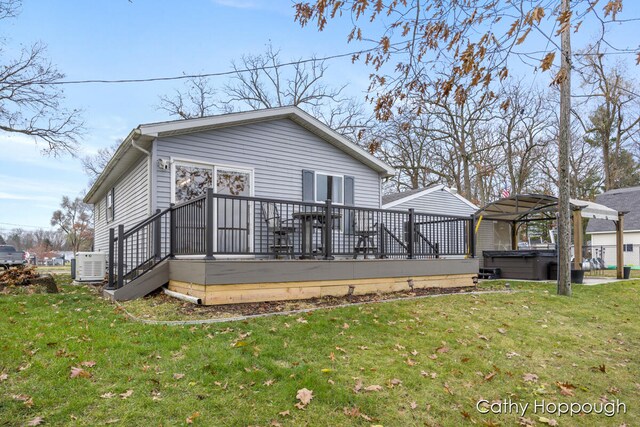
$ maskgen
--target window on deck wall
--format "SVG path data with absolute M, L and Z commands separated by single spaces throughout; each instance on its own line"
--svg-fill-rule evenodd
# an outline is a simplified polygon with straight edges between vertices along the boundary
M 340 175 L 331 175 L 320 173 L 316 173 L 316 187 L 315 191 L 316 197 L 316 202 L 322 203 L 323 202 L 330 198 L 334 204 L 344 204 L 344 178 Z
M 213 187 L 213 180 L 214 170 L 212 166 L 200 165 L 180 164 L 176 163 L 175 168 L 175 179 L 174 202 L 180 204 L 206 194 L 207 188 Z

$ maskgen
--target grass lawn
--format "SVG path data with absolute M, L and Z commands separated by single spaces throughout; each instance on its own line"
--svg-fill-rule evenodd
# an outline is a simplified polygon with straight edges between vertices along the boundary
M 512 283 L 513 294 L 455 295 L 316 311 L 305 315 L 267 317 L 241 322 L 193 326 L 146 325 L 128 320 L 122 312 L 84 287 L 63 286 L 62 294 L 1 295 L 0 425 L 22 425 L 39 417 L 48 425 L 185 425 L 363 425 L 405 426 L 410 425 L 517 425 L 524 422 L 516 414 L 482 415 L 475 409 L 478 399 L 526 402 L 595 402 L 620 400 L 626 404 L 627 413 L 608 417 L 601 415 L 561 416 L 527 412 L 528 425 L 628 425 L 640 425 L 640 324 L 637 320 L 637 308 L 640 304 L 640 281 L 600 286 L 574 286 L 573 298 L 556 297 L 553 285 Z M 302 410 L 295 407 L 297 390 L 311 389 L 314 397 Z M 71 368 L 81 368 L 73 377 Z

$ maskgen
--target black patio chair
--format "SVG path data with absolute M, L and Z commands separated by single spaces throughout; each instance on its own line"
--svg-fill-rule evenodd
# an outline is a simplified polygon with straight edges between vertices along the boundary
M 354 217 L 354 234 L 359 238 L 354 248 L 354 252 L 353 259 L 357 259 L 358 255 L 362 254 L 366 260 L 370 253 L 376 257 L 377 255 L 378 249 L 375 243 L 375 237 L 378 233 L 378 225 L 372 216 L 372 212 L 364 211 L 356 211 Z
M 293 235 L 296 231 L 294 226 L 290 224 L 290 221 L 284 220 L 282 219 L 275 203 L 268 203 L 264 202 L 261 204 L 262 210 L 262 215 L 267 225 L 267 229 L 274 237 L 273 245 L 269 246 L 271 250 L 275 255 L 277 259 L 283 255 L 290 256 L 293 260 L 294 254 Z

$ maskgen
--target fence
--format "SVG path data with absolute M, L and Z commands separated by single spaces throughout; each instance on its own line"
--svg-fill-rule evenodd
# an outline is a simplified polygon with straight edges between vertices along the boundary
M 217 194 L 210 189 L 207 194 L 159 212 L 125 233 L 123 226 L 110 230 L 109 245 L 109 287 L 116 288 L 140 276 L 168 257 L 187 255 L 202 255 L 210 259 L 228 256 L 273 257 L 333 259 L 337 257 L 359 257 L 422 259 L 446 256 L 474 256 L 473 218 L 447 215 L 435 215 L 416 212 L 337 205 L 328 200 L 324 203 L 317 203 Z

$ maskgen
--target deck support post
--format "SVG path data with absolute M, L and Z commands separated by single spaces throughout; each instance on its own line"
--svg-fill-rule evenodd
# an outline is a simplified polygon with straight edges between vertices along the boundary
M 623 250 L 624 226 L 624 213 L 620 212 L 618 214 L 618 219 L 615 223 L 616 231 L 616 275 L 617 279 L 623 279 L 624 275 L 623 269 L 624 267 L 624 254 Z
M 415 254 L 414 253 L 415 249 L 414 245 L 415 239 L 415 210 L 411 207 L 408 214 L 409 218 L 408 223 L 408 231 L 407 229 L 408 234 L 407 238 L 408 250 L 408 259 L 414 259 Z
M 332 206 L 332 199 L 327 199 L 325 203 L 325 220 L 323 233 L 324 239 L 323 245 L 324 247 L 324 260 L 331 260 L 335 258 L 332 255 L 332 231 L 333 227 Z
M 159 217 L 155 220 L 154 227 L 154 257 L 156 261 L 160 260 L 162 256 L 161 252 L 162 244 L 161 246 L 162 232 L 161 227 L 162 221 L 162 217 L 159 215 L 161 211 L 160 209 L 156 209 L 156 214 Z
M 213 188 L 209 187 L 206 193 L 206 207 L 205 230 L 205 244 L 206 254 L 205 259 L 214 259 L 213 254 L 214 250 L 213 246 L 214 242 L 213 229 L 214 231 L 214 197 Z
M 583 253 L 582 255 L 583 239 L 583 227 L 581 211 L 579 210 L 573 210 L 573 229 L 574 257 L 573 270 L 582 270 Z
M 170 219 L 169 250 L 169 257 L 173 259 L 175 256 L 176 229 L 176 222 L 174 204 L 170 204 Z
M 511 223 L 511 250 L 516 250 L 518 249 L 517 228 L 517 223 L 513 220 Z
M 115 274 L 114 276 L 115 271 L 114 267 L 115 259 L 115 230 L 113 227 L 109 229 L 109 242 L 108 265 L 108 289 L 115 289 Z
M 118 241 L 117 269 L 118 273 L 117 274 L 117 289 L 122 288 L 124 284 L 124 224 L 119 224 L 118 227 L 118 238 L 117 243 Z
M 475 250 L 476 252 L 475 243 L 475 223 L 476 225 L 475 219 L 475 215 L 473 214 L 470 216 L 468 232 L 469 238 L 469 245 L 468 249 L 470 259 L 471 258 L 475 258 Z

